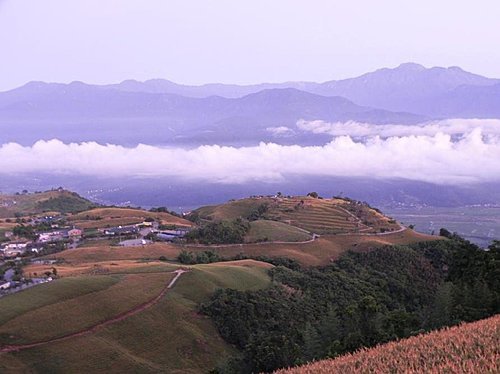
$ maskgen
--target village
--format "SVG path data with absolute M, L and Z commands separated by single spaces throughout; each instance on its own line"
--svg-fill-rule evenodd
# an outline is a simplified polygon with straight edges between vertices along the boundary
M 16 221 L 17 225 L 10 231 L 3 232 L 4 242 L 0 244 L 0 297 L 23 290 L 27 288 L 54 280 L 58 276 L 55 267 L 51 272 L 47 272 L 26 278 L 22 276 L 21 267 L 30 263 L 54 264 L 54 260 L 43 259 L 42 256 L 59 252 L 68 249 L 75 249 L 86 243 L 107 240 L 112 246 L 125 247 L 145 246 L 157 241 L 180 241 L 190 229 L 186 227 L 166 227 L 153 219 L 147 218 L 141 223 L 95 229 L 79 227 L 68 223 L 64 215 L 34 217 L 28 220 L 24 218 Z

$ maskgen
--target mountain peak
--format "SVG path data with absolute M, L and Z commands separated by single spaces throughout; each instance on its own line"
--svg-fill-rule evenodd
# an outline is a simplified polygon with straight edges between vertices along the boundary
M 400 70 L 411 71 L 421 71 L 426 69 L 423 65 L 416 63 L 410 62 L 406 62 L 408 63 L 403 63 L 399 65 L 396 69 Z

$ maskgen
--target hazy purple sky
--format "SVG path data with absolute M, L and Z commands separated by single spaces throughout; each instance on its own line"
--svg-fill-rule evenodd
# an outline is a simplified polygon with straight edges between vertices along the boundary
M 68 82 L 78 80 L 94 83 L 117 82 L 126 79 L 166 78 L 181 83 L 197 84 L 206 82 L 253 83 L 268 81 L 305 80 L 322 81 L 353 76 L 384 66 L 395 66 L 402 62 L 413 61 L 429 66 L 457 66 L 484 75 L 500 78 L 500 0 L 426 0 L 414 1 L 388 0 L 303 1 L 287 0 L 255 0 L 249 1 L 213 0 L 0 0 L 0 90 L 6 90 L 33 80 Z

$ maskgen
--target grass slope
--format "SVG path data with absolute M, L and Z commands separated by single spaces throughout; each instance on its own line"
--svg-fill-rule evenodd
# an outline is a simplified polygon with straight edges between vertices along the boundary
M 234 353 L 233 349 L 221 339 L 210 319 L 197 313 L 198 304 L 209 299 L 210 295 L 218 288 L 231 288 L 243 290 L 265 288 L 271 283 L 266 270 L 271 265 L 249 260 L 221 264 L 195 265 L 189 273 L 184 273 L 174 287 L 156 304 L 150 308 L 117 323 L 106 327 L 93 334 L 17 352 L 0 354 L 0 372 L 52 372 L 57 373 L 78 372 L 91 372 L 102 373 L 106 372 L 177 373 L 204 373 L 211 369 L 227 356 Z
M 151 299 L 161 291 L 173 276 L 170 272 L 161 274 L 136 274 L 120 276 L 115 276 L 119 280 L 105 289 L 83 294 L 78 294 L 68 299 L 60 299 L 52 303 L 35 308 L 18 315 L 2 323 L 0 327 L 0 344 L 23 344 L 46 340 L 54 338 L 87 328 L 113 317 Z M 20 299 L 26 303 L 26 296 L 22 293 L 16 294 L 17 298 L 9 300 L 5 298 L 7 304 L 17 303 Z M 59 288 L 59 280 L 48 285 L 46 292 L 51 293 L 51 288 Z M 74 287 L 79 287 L 77 282 Z
M 321 361 L 292 369 L 276 371 L 280 374 L 366 373 L 463 373 L 500 373 L 500 314 L 487 319 L 413 337 L 397 342 L 388 343 L 374 348 L 362 350 L 356 353 L 345 355 L 334 359 Z
M 142 209 L 120 208 L 94 208 L 96 209 L 87 210 L 71 216 L 68 220 L 79 227 L 88 229 L 91 228 L 103 228 L 122 225 L 127 225 L 140 223 L 149 218 L 155 219 L 165 225 L 185 226 L 192 226 L 191 222 L 182 218 L 163 212 L 150 212 Z
M 244 239 L 248 242 L 274 241 L 297 242 L 306 241 L 311 239 L 311 235 L 304 231 L 298 228 L 281 222 L 265 220 L 259 220 L 250 222 L 250 230 Z
M 320 199 L 304 196 L 297 197 L 263 198 L 249 198 L 232 201 L 224 204 L 199 208 L 191 213 L 203 220 L 233 220 L 237 218 L 247 218 L 261 206 L 266 204 L 267 210 L 261 218 L 269 220 L 282 222 L 317 234 L 328 235 L 343 233 L 397 231 L 400 227 L 395 221 L 376 210 L 366 205 L 352 200 L 335 198 L 329 199 Z

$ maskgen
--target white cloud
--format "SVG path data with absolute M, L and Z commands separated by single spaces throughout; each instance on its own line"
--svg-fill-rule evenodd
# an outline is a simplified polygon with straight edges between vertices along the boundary
M 402 178 L 439 183 L 470 183 L 500 180 L 500 136 L 492 121 L 464 121 L 453 120 L 419 126 L 411 126 L 417 134 L 390 136 L 391 131 L 398 133 L 399 127 L 382 126 L 384 136 L 370 136 L 381 126 L 364 124 L 357 126 L 350 136 L 365 136 L 364 140 L 356 140 L 349 136 L 337 136 L 329 143 L 322 146 L 286 146 L 269 143 L 262 143 L 253 147 L 202 146 L 192 149 L 140 145 L 130 148 L 117 145 L 101 145 L 93 142 L 65 144 L 58 140 L 40 141 L 31 146 L 10 143 L 0 146 L 0 173 L 3 179 L 12 173 L 60 173 L 103 176 L 162 176 L 193 179 L 224 183 L 241 183 L 256 180 L 270 181 L 284 179 L 287 175 L 318 176 L 349 176 L 391 178 Z M 459 128 L 468 128 L 464 135 L 456 136 Z M 309 123 L 311 131 L 320 131 L 316 120 L 313 128 Z M 328 132 L 338 128 L 330 126 Z
M 284 126 L 280 126 L 278 127 L 270 127 L 266 128 L 266 131 L 271 133 L 273 136 L 278 137 L 289 136 L 294 134 L 296 132 L 295 131 L 288 127 Z
M 401 125 L 397 124 L 381 125 L 376 125 L 352 121 L 331 123 L 320 120 L 310 121 L 301 120 L 297 122 L 297 127 L 301 130 L 318 134 L 328 134 L 334 136 L 368 137 L 373 136 L 387 137 L 400 136 L 421 135 L 432 136 L 441 133 L 452 135 L 459 135 L 468 133 L 475 129 L 481 129 L 483 134 L 489 134 L 500 135 L 500 119 L 447 119 L 445 120 L 435 121 L 414 125 Z

